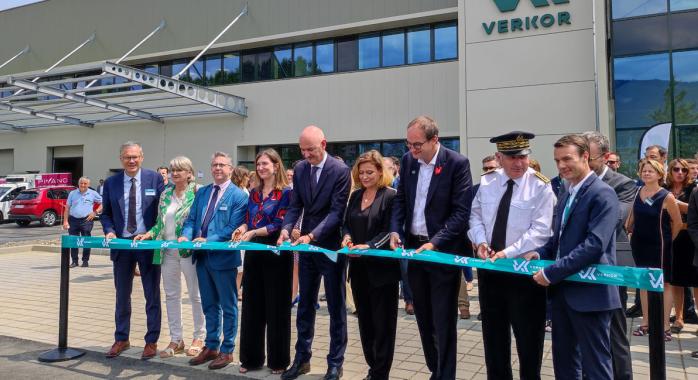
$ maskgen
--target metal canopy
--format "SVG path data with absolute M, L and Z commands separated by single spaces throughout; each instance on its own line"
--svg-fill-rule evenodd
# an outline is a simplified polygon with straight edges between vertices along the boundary
M 121 64 L 107 62 L 82 68 L 79 73 L 61 70 L 59 79 L 49 80 L 56 72 L 43 74 L 36 82 L 31 80 L 37 75 L 11 76 L 0 77 L 0 90 L 7 98 L 0 98 L 0 132 L 23 132 L 30 129 L 67 125 L 91 127 L 97 124 L 133 120 L 147 120 L 161 124 L 165 118 L 233 113 L 245 117 L 247 112 L 244 98 L 165 76 L 154 74 Z M 87 88 L 86 84 L 95 82 L 93 86 Z

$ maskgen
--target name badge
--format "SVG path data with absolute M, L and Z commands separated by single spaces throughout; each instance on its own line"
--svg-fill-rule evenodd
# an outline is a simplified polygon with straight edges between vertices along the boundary
M 219 209 L 221 211 L 226 211 L 228 210 L 228 206 L 226 205 L 221 205 Z
M 145 191 L 145 195 L 148 196 L 154 196 L 156 195 L 156 191 L 153 189 L 146 189 Z

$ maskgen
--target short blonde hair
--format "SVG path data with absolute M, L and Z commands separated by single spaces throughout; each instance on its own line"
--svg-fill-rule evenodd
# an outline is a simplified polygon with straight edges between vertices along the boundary
M 352 176 L 354 191 L 362 188 L 361 182 L 359 178 L 359 165 L 366 163 L 372 163 L 380 174 L 378 185 L 379 188 L 387 187 L 391 186 L 393 179 L 392 174 L 388 172 L 386 167 L 383 162 L 383 156 L 376 150 L 370 150 L 360 155 L 356 161 L 352 169 Z
M 188 157 L 182 156 L 177 156 L 172 159 L 169 164 L 169 170 L 172 171 L 178 170 L 179 171 L 188 171 L 190 174 L 188 179 L 191 183 L 194 179 L 194 169 L 192 161 Z
M 642 170 L 645 165 L 649 165 L 656 171 L 660 178 L 658 182 L 660 186 L 664 184 L 664 180 L 666 173 L 663 165 L 658 161 L 646 158 L 644 158 L 638 162 L 638 176 L 641 177 Z

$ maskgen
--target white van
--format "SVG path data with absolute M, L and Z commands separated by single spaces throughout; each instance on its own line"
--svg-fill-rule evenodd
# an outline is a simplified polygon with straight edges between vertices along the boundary
M 14 200 L 21 191 L 29 188 L 33 188 L 33 182 L 7 182 L 0 185 L 0 222 L 6 221 L 10 208 L 11 201 Z

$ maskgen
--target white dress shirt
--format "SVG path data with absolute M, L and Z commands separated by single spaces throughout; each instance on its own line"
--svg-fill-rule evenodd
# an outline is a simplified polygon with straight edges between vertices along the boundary
M 536 176 L 535 170 L 529 168 L 523 176 L 515 180 L 507 223 L 506 238 L 506 246 L 503 250 L 507 258 L 516 258 L 545 244 L 552 235 L 553 214 L 556 198 L 549 183 Z M 507 188 L 507 183 L 510 179 L 501 168 L 482 176 L 479 189 L 473 200 L 469 222 L 470 228 L 467 233 L 470 240 L 476 245 L 484 243 L 490 244 L 499 204 Z
M 124 228 L 122 232 L 122 237 L 129 237 L 144 233 L 147 231 L 143 219 L 142 200 L 141 183 L 141 170 L 139 169 L 135 176 L 131 177 L 124 172 L 123 180 L 124 192 L 124 208 L 123 212 L 124 222 Z M 131 178 L 135 178 L 136 194 L 136 218 L 137 230 L 132 234 L 127 231 L 128 222 L 129 197 L 131 185 Z M 145 195 L 151 196 L 155 196 L 156 189 L 147 189 L 145 190 L 149 193 Z M 150 195 L 151 191 L 152 190 L 152 195 Z
M 220 185 L 218 185 L 220 189 L 214 202 L 214 210 L 220 200 L 227 189 L 231 184 L 231 180 L 227 180 L 227 181 Z M 216 189 L 212 187 L 216 185 L 214 182 L 211 189 L 211 194 L 208 201 L 205 209 L 204 210 L 208 210 L 208 208 L 212 200 L 213 194 L 215 190 Z M 205 213 L 204 216 L 205 218 Z
M 430 162 L 426 163 L 421 159 L 418 160 L 420 166 L 415 196 L 415 202 L 413 212 L 412 223 L 410 227 L 410 233 L 414 235 L 428 236 L 428 233 L 425 216 L 425 210 L 427 197 L 429 188 L 436 162 L 440 149 L 440 144 L 438 144 L 436 152 Z
M 311 169 L 312 171 L 312 167 L 317 167 L 318 169 L 316 173 L 316 182 L 319 183 L 319 179 L 320 177 L 328 156 L 327 152 L 324 152 L 323 157 L 323 159 L 319 164 L 315 165 L 311 165 Z

